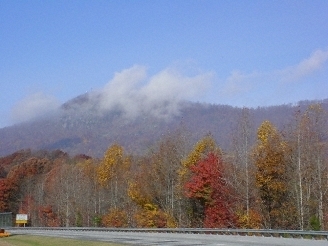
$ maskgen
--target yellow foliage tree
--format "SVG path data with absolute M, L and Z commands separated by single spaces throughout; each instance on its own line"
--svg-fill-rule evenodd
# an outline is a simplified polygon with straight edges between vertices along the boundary
M 143 207 L 147 204 L 150 204 L 150 198 L 149 198 L 143 194 L 141 192 L 139 188 L 139 184 L 136 182 L 129 182 L 128 193 L 128 195 L 132 201 L 133 201 L 138 205 L 141 207 Z
M 282 221 L 294 220 L 293 214 L 286 215 L 284 212 L 287 202 L 288 204 L 287 169 L 287 161 L 286 154 L 288 149 L 286 144 L 277 130 L 269 121 L 264 121 L 259 128 L 257 134 L 257 138 L 258 140 L 253 153 L 254 161 L 257 169 L 256 174 L 256 184 L 259 190 L 259 194 L 263 205 L 263 209 L 267 224 L 266 226 L 270 228 L 282 228 Z M 283 226 L 287 226 L 285 222 Z M 286 218 L 287 215 L 290 218 Z
M 138 227 L 151 228 L 173 228 L 177 227 L 177 225 L 173 217 L 163 211 L 159 209 L 155 206 L 151 204 L 146 204 L 143 209 L 137 211 L 134 216 L 136 222 Z
M 118 144 L 114 144 L 108 148 L 104 155 L 103 159 L 99 165 L 97 169 L 97 179 L 100 185 L 102 190 L 106 193 L 108 198 L 106 201 L 106 205 L 107 209 L 120 208 L 124 207 L 129 201 L 127 194 L 130 166 L 131 161 L 129 157 L 125 155 L 122 147 Z
M 122 174 L 123 173 L 119 171 L 127 171 L 130 166 L 130 160 L 128 157 L 124 156 L 124 152 L 123 148 L 119 145 L 117 144 L 113 144 L 115 145 L 110 146 L 106 152 L 104 156 L 103 160 L 99 166 L 97 171 L 99 183 L 103 186 L 107 185 L 109 180 L 116 176 L 120 173 Z
M 135 213 L 134 216 L 135 221 L 138 227 L 152 228 L 161 228 L 166 227 L 173 228 L 177 226 L 175 220 L 172 216 L 158 208 L 158 206 L 153 203 L 150 198 L 145 195 L 141 192 L 139 184 L 136 182 L 129 182 L 128 195 L 139 207 Z
M 236 212 L 237 217 L 237 221 L 238 225 L 240 228 L 253 229 L 260 229 L 262 226 L 262 221 L 261 214 L 258 212 L 254 210 L 250 209 L 248 212 L 248 215 L 244 210 L 241 209 Z

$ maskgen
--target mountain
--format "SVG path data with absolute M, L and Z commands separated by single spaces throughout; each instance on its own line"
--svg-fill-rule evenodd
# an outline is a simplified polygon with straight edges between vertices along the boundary
M 185 102 L 179 102 L 178 106 L 174 112 L 158 116 L 145 111 L 139 110 L 137 115 L 131 116 L 126 114 L 120 106 L 107 110 L 98 110 L 98 98 L 88 94 L 84 94 L 65 103 L 56 114 L 42 118 L 0 129 L 0 157 L 22 149 L 43 150 L 52 150 L 59 149 L 72 155 L 83 153 L 90 156 L 100 157 L 111 144 L 118 143 L 130 152 L 139 153 L 146 151 L 157 141 L 166 134 L 181 130 L 186 131 L 190 134 L 192 140 L 196 141 L 205 135 L 211 133 L 223 150 L 229 148 L 232 132 L 241 115 L 242 109 L 225 105 L 219 105 Z M 300 108 L 303 110 L 316 101 L 304 101 L 294 105 L 284 105 L 249 109 L 255 130 L 263 120 L 269 120 L 281 129 L 291 121 L 295 112 Z M 328 112 L 328 99 L 319 101 Z M 161 111 L 166 112 L 166 108 Z

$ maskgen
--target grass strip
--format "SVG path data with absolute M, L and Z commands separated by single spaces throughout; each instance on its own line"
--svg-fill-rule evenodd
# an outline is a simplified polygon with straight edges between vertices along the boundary
M 107 242 L 89 241 L 83 240 L 79 240 L 67 238 L 60 238 L 44 236 L 24 235 L 11 235 L 10 237 L 2 238 L 0 238 L 0 245 L 3 246 L 56 246 L 60 245 L 79 246 L 122 246 L 125 244 L 120 244 Z

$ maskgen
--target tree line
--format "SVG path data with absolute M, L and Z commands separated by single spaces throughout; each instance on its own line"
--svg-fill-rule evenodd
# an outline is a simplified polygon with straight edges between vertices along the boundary
M 142 155 L 133 155 L 125 152 L 123 146 L 116 144 L 111 145 L 101 158 L 92 158 L 83 154 L 73 157 L 61 151 L 37 151 L 23 150 L 4 157 L 0 158 L 0 212 L 24 213 L 29 215 L 31 226 L 95 226 L 118 227 L 173 227 L 297 229 L 328 230 L 328 199 L 327 112 L 318 104 L 313 104 L 304 111 L 296 111 L 292 121 L 282 129 L 278 130 L 270 121 L 264 121 L 255 131 L 250 112 L 246 107 L 231 132 L 231 149 L 223 151 L 209 134 L 195 143 L 189 142 L 188 133 L 182 130 L 166 135 L 155 145 L 150 147 L 148 152 Z

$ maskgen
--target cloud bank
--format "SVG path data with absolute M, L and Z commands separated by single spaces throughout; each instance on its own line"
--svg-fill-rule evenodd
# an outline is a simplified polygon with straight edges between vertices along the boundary
M 102 88 L 89 93 L 84 97 L 79 97 L 72 100 L 66 104 L 71 109 L 70 113 L 84 113 L 88 110 L 92 110 L 92 113 L 104 114 L 111 111 L 119 111 L 124 118 L 133 119 L 142 114 L 148 114 L 159 118 L 168 119 L 172 116 L 179 114 L 181 107 L 181 101 L 188 100 L 194 100 L 201 97 L 208 89 L 211 85 L 214 75 L 212 72 L 205 72 L 193 71 L 193 76 L 185 72 L 191 69 L 183 69 L 172 66 L 165 69 L 151 76 L 147 72 L 146 66 L 135 65 L 131 67 L 115 73 L 112 79 Z M 16 104 L 12 111 L 12 118 L 15 123 L 27 121 L 42 117 L 53 115 L 60 107 L 60 102 L 55 97 L 41 93 L 37 93 L 28 96 Z
M 140 115 L 149 114 L 156 117 L 167 119 L 180 113 L 182 101 L 197 101 L 231 105 L 241 107 L 245 106 L 249 107 L 266 106 L 295 102 L 307 99 L 310 93 L 315 98 L 319 92 L 321 97 L 325 97 L 328 85 L 325 79 L 311 80 L 321 69 L 327 75 L 328 49 L 324 50 L 318 49 L 307 58 L 292 66 L 267 72 L 258 71 L 247 73 L 236 70 L 232 71 L 228 77 L 220 80 L 214 72 L 204 72 L 189 66 L 178 64 L 162 70 L 155 74 L 149 75 L 146 66 L 136 65 L 115 73 L 112 79 L 102 88 L 87 94 L 87 100 L 78 101 L 74 106 L 70 105 L 72 112 L 91 110 L 95 113 L 102 114 L 111 111 L 120 112 L 122 116 L 128 119 L 133 119 Z M 12 111 L 12 118 L 15 123 L 50 115 L 57 111 L 61 103 L 54 97 L 40 92 L 27 97 L 15 105 Z
M 179 114 L 180 106 L 180 102 L 186 100 L 193 100 L 198 97 L 200 98 L 208 89 L 214 76 L 213 72 L 202 73 L 191 76 L 186 75 L 172 67 L 167 68 L 152 76 L 148 76 L 146 67 L 136 65 L 132 67 L 115 74 L 114 78 L 101 90 L 98 93 L 95 97 L 100 98 L 99 108 L 101 111 L 118 110 L 122 111 L 126 118 L 133 118 L 142 113 L 147 113 L 160 118 L 167 118 Z

